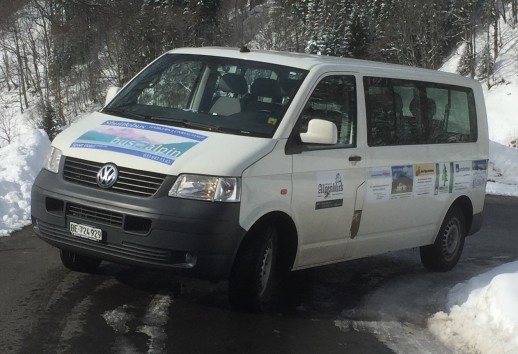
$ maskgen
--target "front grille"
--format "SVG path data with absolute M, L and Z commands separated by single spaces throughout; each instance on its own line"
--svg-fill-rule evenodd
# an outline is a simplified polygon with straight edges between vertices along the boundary
M 133 169 L 122 167 L 118 167 L 119 175 L 116 182 L 108 191 L 144 197 L 152 196 L 156 192 L 163 182 L 166 176 L 162 174 L 146 171 Z M 70 182 L 88 186 L 95 188 L 101 189 L 97 184 L 96 177 L 99 169 L 105 164 L 75 158 L 67 157 L 65 160 L 63 174 L 64 179 Z
M 85 220 L 112 226 L 115 227 L 122 227 L 123 221 L 123 216 L 121 213 L 113 212 L 101 209 L 74 204 L 68 204 L 67 209 L 66 215 Z

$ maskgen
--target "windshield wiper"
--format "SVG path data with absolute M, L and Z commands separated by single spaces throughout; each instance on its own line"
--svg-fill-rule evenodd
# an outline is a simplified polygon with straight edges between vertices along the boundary
M 151 116 L 133 112 L 118 108 L 106 108 L 101 112 L 122 117 L 150 121 L 157 121 L 163 123 L 167 123 L 178 126 L 198 129 L 210 131 L 220 131 L 220 128 L 218 126 L 184 120 L 163 117 Z
M 251 136 L 263 136 L 263 134 L 254 134 L 249 131 L 234 128 L 217 126 L 218 125 L 209 124 L 193 121 L 146 115 L 133 112 L 118 108 L 107 108 L 101 111 L 105 113 L 127 118 L 150 121 L 154 121 L 176 126 L 214 132 L 227 133 Z
M 157 121 L 165 123 L 167 123 L 184 127 L 204 130 L 208 131 L 212 131 L 221 132 L 221 128 L 219 126 L 192 121 L 176 119 L 171 118 L 159 117 L 150 117 L 149 119 L 153 121 Z
M 105 108 L 105 109 L 101 111 L 108 114 L 126 118 L 130 118 L 142 120 L 149 120 L 152 118 L 149 116 L 118 108 Z

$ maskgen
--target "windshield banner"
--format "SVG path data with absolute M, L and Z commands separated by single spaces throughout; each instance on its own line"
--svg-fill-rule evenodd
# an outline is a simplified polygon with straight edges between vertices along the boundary
M 177 158 L 196 145 L 207 138 L 206 136 L 179 129 L 158 125 L 139 122 L 133 122 L 112 120 L 108 120 L 95 129 L 87 132 L 81 136 L 71 144 L 70 148 L 83 148 L 118 152 L 152 160 L 163 164 L 172 165 Z

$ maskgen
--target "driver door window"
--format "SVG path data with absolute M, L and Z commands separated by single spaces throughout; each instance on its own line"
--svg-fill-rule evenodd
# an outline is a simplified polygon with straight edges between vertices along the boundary
M 312 119 L 320 119 L 329 121 L 335 124 L 337 128 L 338 136 L 337 144 L 333 147 L 352 147 L 356 146 L 356 89 L 355 78 L 352 76 L 335 75 L 326 77 L 319 82 L 312 94 L 302 113 L 301 118 L 300 133 L 306 132 L 308 123 Z

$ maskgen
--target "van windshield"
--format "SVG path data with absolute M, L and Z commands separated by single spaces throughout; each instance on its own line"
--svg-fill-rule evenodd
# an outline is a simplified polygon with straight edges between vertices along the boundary
M 219 57 L 179 54 L 165 54 L 142 72 L 103 109 L 103 113 L 133 119 L 154 121 L 164 124 L 187 127 L 187 128 L 261 137 L 272 137 L 308 71 L 290 67 L 246 60 Z

